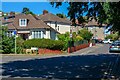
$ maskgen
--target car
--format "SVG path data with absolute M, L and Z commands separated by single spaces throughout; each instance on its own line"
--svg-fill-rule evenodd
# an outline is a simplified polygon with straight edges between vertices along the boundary
M 120 42 L 114 42 L 110 45 L 109 50 L 110 54 L 112 52 L 120 52 Z
M 120 43 L 120 40 L 115 40 L 117 41 L 113 41 L 116 42 Z
M 107 40 L 103 40 L 103 43 L 113 43 L 113 40 L 109 39 L 105 39 Z

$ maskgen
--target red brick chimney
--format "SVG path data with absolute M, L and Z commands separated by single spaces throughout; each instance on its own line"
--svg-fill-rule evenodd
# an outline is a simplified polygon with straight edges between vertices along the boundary
M 43 10 L 43 15 L 44 15 L 49 12 L 47 10 Z

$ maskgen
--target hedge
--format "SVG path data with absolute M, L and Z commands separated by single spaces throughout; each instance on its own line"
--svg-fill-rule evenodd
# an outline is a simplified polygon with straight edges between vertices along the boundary
M 29 48 L 33 47 L 44 48 L 54 50 L 63 50 L 64 44 L 64 42 L 59 40 L 43 39 L 29 39 L 31 40 L 26 40 L 24 43 L 24 48 Z

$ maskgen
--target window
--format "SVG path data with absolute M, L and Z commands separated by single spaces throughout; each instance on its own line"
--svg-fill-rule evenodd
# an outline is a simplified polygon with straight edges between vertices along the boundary
M 27 19 L 19 19 L 19 26 L 27 26 Z
M 13 35 L 12 31 L 8 31 L 7 34 L 8 37 L 12 37 Z
M 32 31 L 32 38 L 44 38 L 44 36 L 43 31 Z

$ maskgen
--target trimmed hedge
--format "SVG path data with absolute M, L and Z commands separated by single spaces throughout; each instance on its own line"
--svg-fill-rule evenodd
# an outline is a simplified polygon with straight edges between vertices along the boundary
M 35 47 L 48 49 L 55 50 L 63 50 L 64 44 L 64 42 L 59 40 L 43 39 L 31 39 L 24 42 L 24 48 L 28 48 Z

